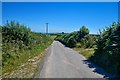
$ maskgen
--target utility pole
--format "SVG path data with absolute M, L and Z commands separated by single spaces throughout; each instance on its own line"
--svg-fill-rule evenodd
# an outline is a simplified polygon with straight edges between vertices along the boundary
M 48 23 L 46 23 L 46 34 L 48 34 Z

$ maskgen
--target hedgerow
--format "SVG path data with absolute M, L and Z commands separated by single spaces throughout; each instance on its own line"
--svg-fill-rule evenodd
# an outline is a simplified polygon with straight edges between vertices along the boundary
M 0 26 L 2 27 L 2 65 L 3 71 L 2 71 L 3 73 L 12 71 L 12 70 L 23 62 L 24 62 L 31 57 L 32 57 L 39 53 L 43 50 L 49 45 L 51 44 L 52 40 L 49 35 L 33 32 L 31 31 L 29 27 L 26 26 L 21 24 L 18 22 L 13 21 L 9 22 L 7 20 L 7 22 L 4 26 Z

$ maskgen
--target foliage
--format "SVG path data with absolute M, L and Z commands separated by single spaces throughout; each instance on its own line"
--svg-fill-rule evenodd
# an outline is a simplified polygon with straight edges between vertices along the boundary
M 54 39 L 60 41 L 61 42 L 67 46 L 70 47 L 75 47 L 76 42 L 75 38 L 75 34 L 74 36 L 75 32 L 69 34 L 65 34 L 57 35 L 58 36 Z
M 76 43 L 76 48 L 81 48 L 82 46 L 82 44 L 80 43 Z
M 82 38 L 85 38 L 83 37 L 89 34 L 89 29 L 87 27 L 83 26 L 82 26 L 78 32 L 77 33 L 76 39 L 78 43 L 79 42 L 80 42 Z
M 86 35 L 85 37 L 81 39 L 81 42 L 83 43 L 81 43 L 84 48 L 93 48 L 95 46 L 97 38 L 94 36 L 90 35 Z
M 98 39 L 97 44 L 97 48 L 95 52 L 94 56 L 91 57 L 91 60 L 95 62 L 95 63 L 99 65 L 109 72 L 116 75 L 116 74 L 120 75 L 120 23 L 113 23 L 111 26 L 107 27 L 102 31 L 100 31 L 100 37 Z
M 74 50 L 78 51 L 80 55 L 81 53 L 85 58 L 89 59 L 92 55 L 94 55 L 95 50 L 93 49 L 95 48 L 84 49 L 86 48 L 74 48 Z
M 79 31 L 75 31 L 71 33 L 67 34 L 63 34 L 59 35 L 54 39 L 57 40 L 61 42 L 67 46 L 72 48 L 73 47 L 80 47 L 91 48 L 95 45 L 96 37 L 91 35 L 89 35 L 89 29 L 84 26 L 82 26 Z
M 101 30 L 99 35 L 93 35 L 89 34 L 89 29 L 84 26 L 78 31 L 73 32 L 68 34 L 62 34 L 57 36 L 56 39 L 57 40 L 61 42 L 67 46 L 70 47 L 78 48 L 82 50 L 81 51 L 84 56 L 90 57 L 90 58 L 90 60 L 91 60 L 95 63 L 103 68 L 108 72 L 119 76 L 120 74 L 120 23 L 113 23 L 112 25 L 107 27 L 102 31 Z M 93 48 L 95 49 L 95 53 L 93 54 L 94 51 L 91 52 L 89 56 L 89 52 L 89 50 L 85 49 L 86 48 Z M 92 56 L 91 58 L 90 56 Z
M 2 61 L 3 73 L 9 71 L 9 70 L 12 71 L 16 65 L 19 65 L 30 57 L 34 56 L 37 52 L 38 53 L 37 51 L 41 51 L 47 47 L 52 41 L 52 39 L 47 35 L 39 33 L 32 32 L 27 26 L 17 23 L 19 22 L 12 21 L 11 22 L 7 22 L 3 27 L 2 25 Z

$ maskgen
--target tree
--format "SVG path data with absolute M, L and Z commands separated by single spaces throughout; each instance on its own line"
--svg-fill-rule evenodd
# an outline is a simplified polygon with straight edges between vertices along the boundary
M 61 33 L 64 34 L 64 32 Z
M 87 35 L 88 33 L 89 35 L 89 29 L 87 27 L 83 26 L 80 28 L 80 34 L 83 36 Z
M 78 32 L 77 35 L 77 42 L 80 42 L 81 40 L 84 36 L 89 34 L 89 29 L 87 27 L 83 26 L 82 26 Z

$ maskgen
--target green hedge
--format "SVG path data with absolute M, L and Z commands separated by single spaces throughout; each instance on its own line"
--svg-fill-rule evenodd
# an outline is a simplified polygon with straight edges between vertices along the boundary
M 8 22 L 3 26 L 1 26 L 2 28 L 2 61 L 3 73 L 8 71 L 12 71 L 12 70 L 23 62 L 30 58 L 31 57 L 35 56 L 35 53 L 36 55 L 39 51 L 39 53 L 49 46 L 52 42 L 52 40 L 48 35 L 39 33 L 32 32 L 28 27 L 17 22 L 14 21 Z
M 111 26 L 107 27 L 102 31 L 100 31 L 100 37 L 98 39 L 97 44 L 97 48 L 94 54 L 95 55 L 91 57 L 91 60 L 95 63 L 102 67 L 107 71 L 110 73 L 114 74 L 115 75 L 120 75 L 120 23 L 113 23 Z
M 88 48 L 92 48 L 95 44 L 96 38 L 97 37 L 89 34 L 89 29 L 87 27 L 83 26 L 82 26 L 79 31 L 75 31 L 71 33 L 66 34 L 62 34 L 56 35 L 58 36 L 54 39 L 60 41 L 61 42 L 65 45 L 72 48 L 74 47 L 78 47 L 78 44 L 79 42 L 80 44 L 79 48 L 80 47 Z

